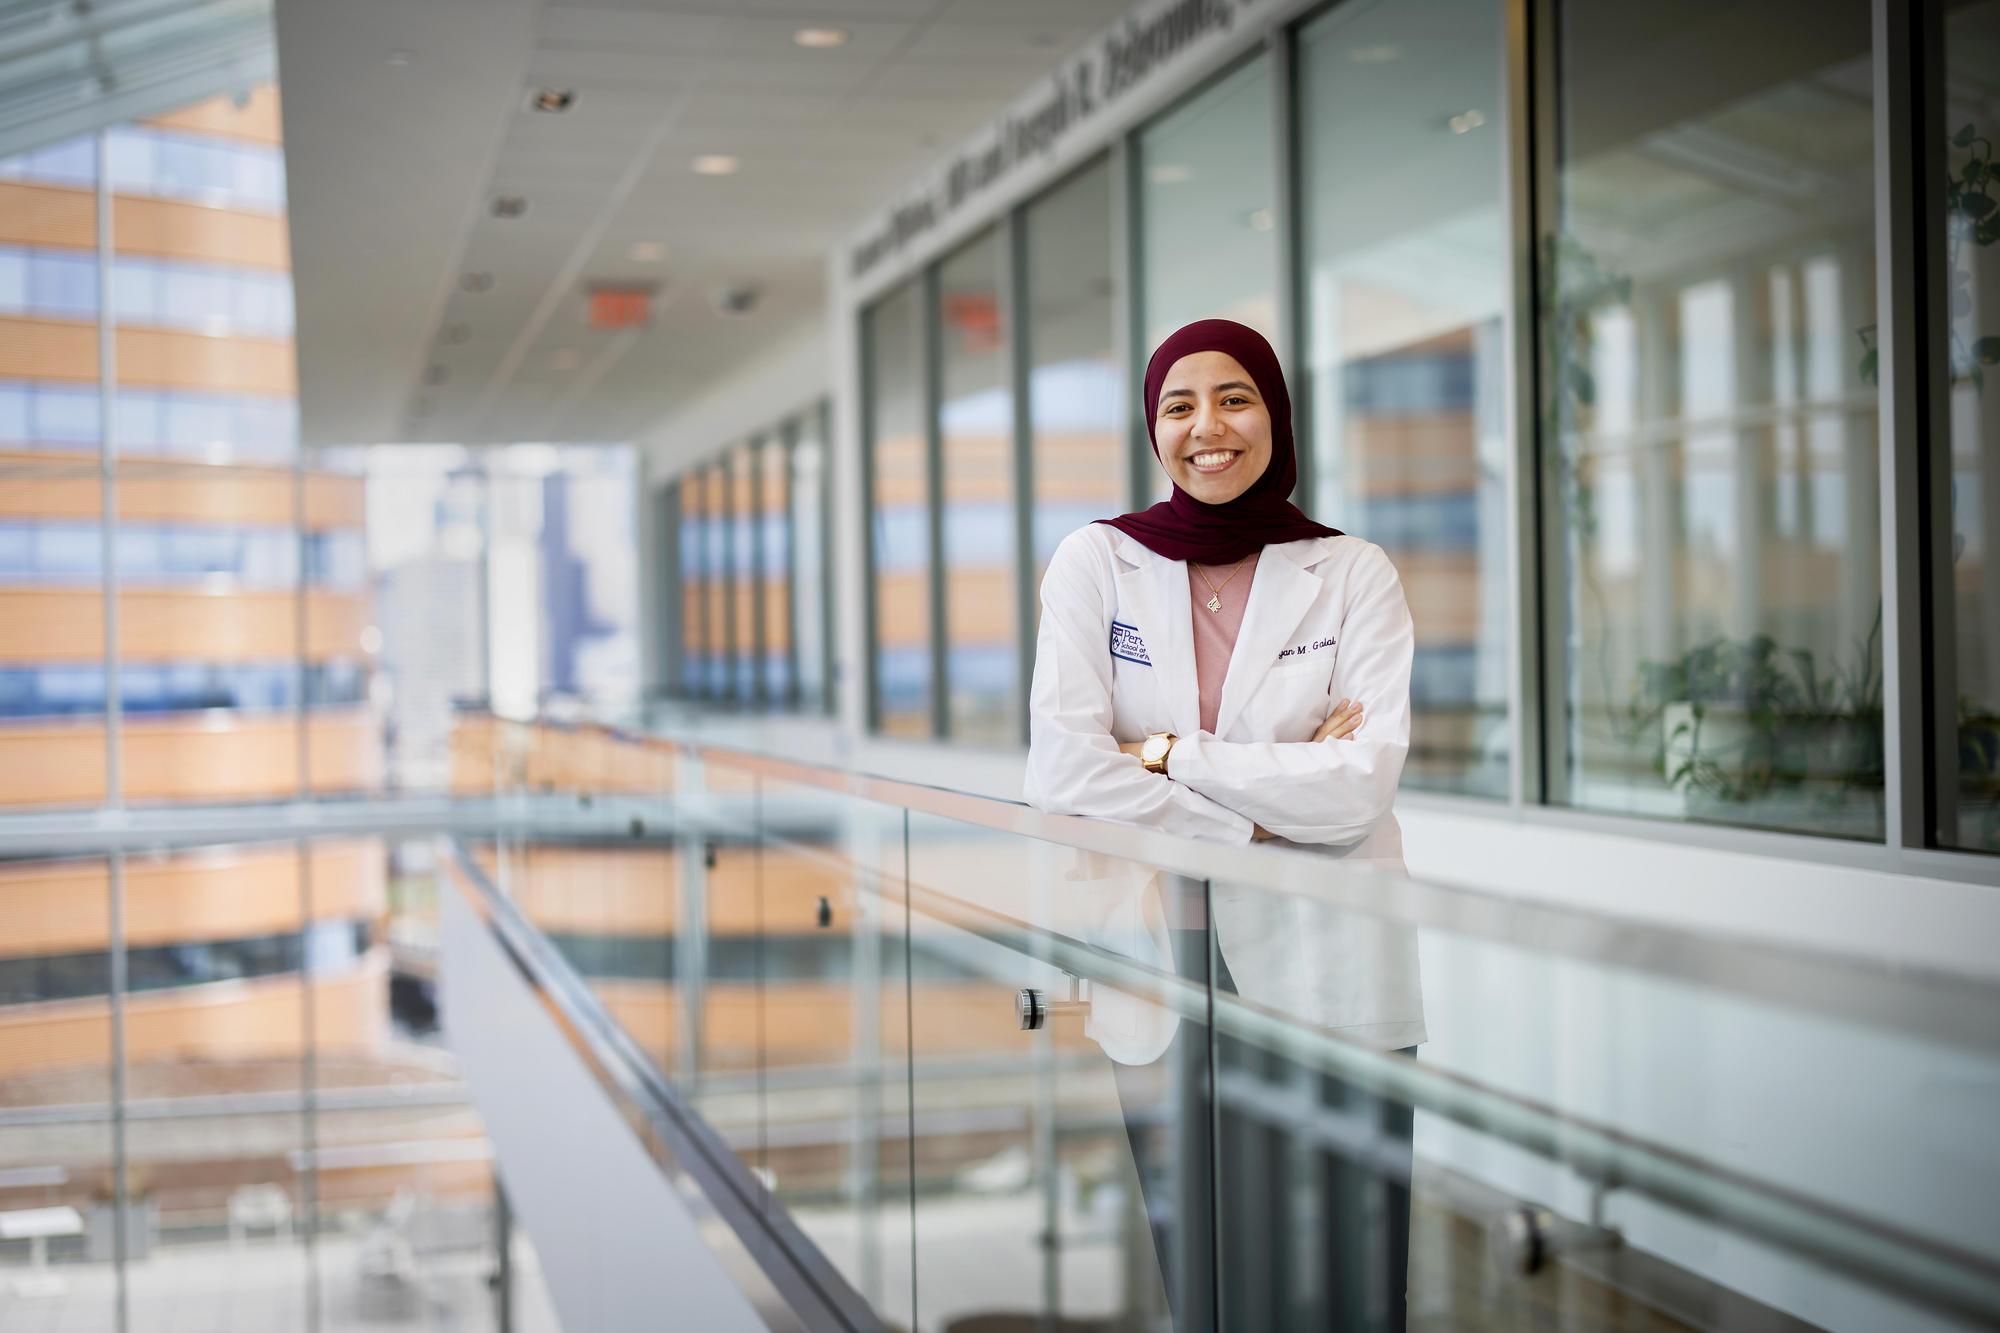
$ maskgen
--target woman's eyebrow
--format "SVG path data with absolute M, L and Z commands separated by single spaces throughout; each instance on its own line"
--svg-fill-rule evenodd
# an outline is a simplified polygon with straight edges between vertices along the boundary
M 1229 390 L 1256 391 L 1254 384 L 1248 382 L 1231 380 L 1214 385 L 1211 392 L 1220 392 Z M 1186 388 L 1168 388 L 1161 391 L 1160 402 L 1173 397 L 1193 398 L 1197 395 L 1194 390 Z

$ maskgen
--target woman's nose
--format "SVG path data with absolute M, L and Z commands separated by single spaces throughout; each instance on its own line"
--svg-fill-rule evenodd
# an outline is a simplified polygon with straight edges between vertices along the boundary
M 1198 412 L 1193 433 L 1197 439 L 1206 440 L 1219 436 L 1223 430 L 1223 423 L 1219 414 L 1204 409 Z

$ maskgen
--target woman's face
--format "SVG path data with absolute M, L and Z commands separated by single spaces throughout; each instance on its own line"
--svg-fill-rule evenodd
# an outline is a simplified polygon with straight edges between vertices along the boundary
M 1263 474 L 1271 460 L 1271 415 L 1251 376 L 1236 359 L 1218 350 L 1193 353 L 1175 362 L 1165 377 L 1156 409 L 1154 432 L 1161 462 L 1173 482 L 1193 498 L 1207 504 L 1223 504 L 1241 495 Z

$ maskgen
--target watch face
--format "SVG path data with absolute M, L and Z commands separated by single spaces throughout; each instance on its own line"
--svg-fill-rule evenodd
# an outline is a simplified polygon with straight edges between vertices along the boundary
M 1148 760 L 1156 760 L 1163 756 L 1166 752 L 1168 742 L 1164 736 L 1156 735 L 1148 738 L 1143 747 L 1143 757 Z

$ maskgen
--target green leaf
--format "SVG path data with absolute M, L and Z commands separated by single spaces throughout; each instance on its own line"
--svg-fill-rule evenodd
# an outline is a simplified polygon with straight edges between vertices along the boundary
M 1951 142 L 1955 147 L 1969 147 L 1977 136 L 1975 128 L 1972 124 L 1968 123 L 1959 130 L 1953 137 Z
M 2000 364 L 2000 336 L 1985 336 L 1976 340 L 1973 345 L 1973 355 L 1983 364 Z
M 1961 208 L 1967 215 L 1976 219 L 1985 217 L 1993 212 L 1996 207 L 1995 200 L 1983 194 L 1964 194 L 1961 199 Z
M 1858 374 L 1864 382 L 1872 384 L 1877 381 L 1878 351 L 1872 348 L 1867 351 L 1862 359 L 1858 368 Z

